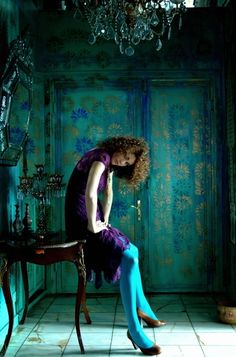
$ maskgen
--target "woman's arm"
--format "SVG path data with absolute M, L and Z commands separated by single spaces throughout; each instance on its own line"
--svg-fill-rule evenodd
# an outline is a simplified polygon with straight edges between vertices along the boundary
M 103 208 L 104 220 L 107 225 L 109 221 L 109 217 L 111 209 L 113 198 L 113 190 L 112 186 L 113 172 L 110 172 L 108 175 L 107 184 L 106 188 L 104 192 L 103 202 L 102 204 Z
M 89 230 L 94 233 L 97 233 L 106 228 L 106 224 L 105 223 L 100 221 L 96 221 L 97 203 L 97 192 L 99 183 L 101 176 L 105 169 L 105 165 L 101 162 L 95 161 L 92 165 L 90 169 L 85 193 L 86 204 L 86 208 L 88 220 L 88 230 Z

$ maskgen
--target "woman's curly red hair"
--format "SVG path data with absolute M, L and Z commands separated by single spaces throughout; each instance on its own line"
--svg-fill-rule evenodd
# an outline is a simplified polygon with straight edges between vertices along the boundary
M 118 152 L 126 154 L 129 151 L 136 155 L 136 159 L 134 165 L 123 167 L 113 167 L 115 175 L 126 180 L 129 185 L 137 187 L 137 186 L 148 177 L 150 163 L 149 158 L 149 150 L 148 146 L 146 142 L 143 138 L 137 138 L 130 136 L 118 136 L 108 138 L 98 143 L 98 147 L 105 149 L 108 153 L 112 156 L 114 152 Z

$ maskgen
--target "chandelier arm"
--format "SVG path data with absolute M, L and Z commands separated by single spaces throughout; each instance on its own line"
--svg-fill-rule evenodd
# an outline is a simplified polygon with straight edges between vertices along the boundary
M 171 26 L 174 18 L 179 15 L 179 30 L 182 25 L 182 15 L 186 12 L 186 8 L 184 4 L 184 0 L 72 0 L 82 14 L 84 14 L 90 27 L 90 34 L 88 40 L 91 45 L 95 43 L 97 38 L 101 37 L 107 40 L 113 39 L 119 48 L 120 52 L 131 57 L 134 53 L 133 45 L 137 46 L 142 41 L 149 41 L 156 38 L 156 49 L 159 50 L 162 46 L 161 38 L 168 29 L 167 39 L 170 39 L 172 28 Z M 154 29 L 160 27 L 159 31 Z

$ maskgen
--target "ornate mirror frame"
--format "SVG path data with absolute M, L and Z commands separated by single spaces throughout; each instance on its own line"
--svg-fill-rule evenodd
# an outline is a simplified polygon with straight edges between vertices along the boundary
M 32 92 L 33 82 L 32 71 L 33 67 L 32 58 L 32 50 L 29 44 L 29 37 L 28 34 L 23 36 L 18 36 L 15 40 L 11 42 L 9 53 L 4 71 L 0 81 L 0 166 L 16 166 L 19 159 L 27 139 L 29 122 L 30 122 L 32 102 Z

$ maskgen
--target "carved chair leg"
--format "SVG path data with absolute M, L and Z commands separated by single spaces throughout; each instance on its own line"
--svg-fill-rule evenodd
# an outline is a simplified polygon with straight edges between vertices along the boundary
M 86 268 L 84 260 L 84 252 L 82 247 L 81 251 L 78 252 L 78 262 L 77 260 L 79 274 L 79 278 L 82 282 L 81 285 L 83 282 L 82 295 L 81 302 L 84 315 L 87 323 L 89 324 L 93 323 L 92 322 L 90 318 L 86 303 Z

